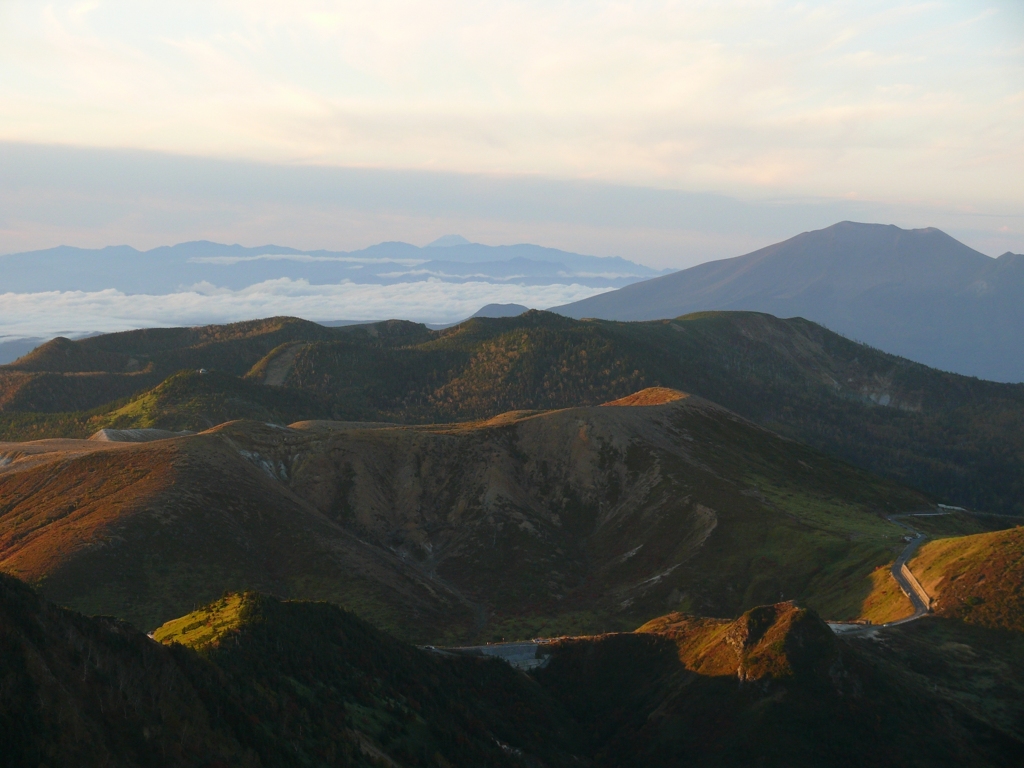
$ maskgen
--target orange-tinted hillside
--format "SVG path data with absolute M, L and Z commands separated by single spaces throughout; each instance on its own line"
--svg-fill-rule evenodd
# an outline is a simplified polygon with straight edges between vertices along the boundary
M 934 609 L 937 614 L 992 628 L 1001 628 L 1024 632 L 1024 526 L 1011 529 L 960 537 L 941 539 L 925 544 L 909 564 L 912 570 L 935 601 Z

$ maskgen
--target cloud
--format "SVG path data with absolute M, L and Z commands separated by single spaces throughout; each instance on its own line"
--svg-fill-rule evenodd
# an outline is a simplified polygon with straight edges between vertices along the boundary
M 525 286 L 475 282 L 455 284 L 434 280 L 385 286 L 360 284 L 311 285 L 303 280 L 271 280 L 235 292 L 208 285 L 193 286 L 190 290 L 162 296 L 130 295 L 114 290 L 90 292 L 55 292 L 0 295 L 0 337 L 21 338 L 93 331 L 110 332 L 145 327 L 185 326 L 228 322 L 279 315 L 297 316 L 316 321 L 404 319 L 445 324 L 466 318 L 487 303 L 519 303 L 536 309 L 555 306 L 595 295 L 605 290 L 576 285 Z
M 650 266 L 682 268 L 713 259 L 739 255 L 806 231 L 848 220 L 895 224 L 904 228 L 937 227 L 991 256 L 1024 250 L 1024 211 L 1013 205 L 937 205 L 920 202 L 896 205 L 858 196 L 754 199 L 589 181 L 558 180 L 535 177 L 300 166 L 169 155 L 165 153 L 50 146 L 0 142 L 0 254 L 47 248 L 62 244 L 93 247 L 127 243 L 143 250 L 197 239 L 258 246 L 272 243 L 304 250 L 355 251 L 386 240 L 423 244 L 455 231 L 475 242 L 493 244 L 535 243 L 577 253 L 621 257 Z
M 621 3 L 615 0 L 543 0 L 326 2 L 322 0 L 151 3 L 137 0 L 108 0 L 82 14 L 76 1 L 0 4 L 0 139 L 131 148 L 298 164 L 539 175 L 740 194 L 841 195 L 851 191 L 873 199 L 1024 203 L 1019 177 L 1024 163 L 1024 59 L 1019 42 L 1024 31 L 1016 1 L 929 3 L 870 0 L 854 3 L 737 0 Z

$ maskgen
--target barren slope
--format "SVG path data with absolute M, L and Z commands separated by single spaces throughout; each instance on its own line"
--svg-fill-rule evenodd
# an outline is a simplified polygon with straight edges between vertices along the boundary
M 625 628 L 674 608 L 728 615 L 771 599 L 804 597 L 832 618 L 854 618 L 872 589 L 872 570 L 891 561 L 902 532 L 883 515 L 928 506 L 928 499 L 779 437 L 697 397 L 643 392 L 634 401 L 663 404 L 511 414 L 470 424 L 411 427 L 310 421 L 289 429 L 237 421 L 195 436 L 131 445 L 74 442 L 0 445 L 7 466 L 0 471 L 0 567 L 41 586 L 45 594 L 83 610 L 125 616 L 148 628 L 228 589 L 257 588 L 283 595 L 334 600 L 385 626 L 419 638 L 528 636 L 539 632 Z
M 258 588 L 281 595 L 298 595 L 350 605 L 385 627 L 408 622 L 412 632 L 425 631 L 438 635 L 472 626 L 472 613 L 460 598 L 424 577 L 385 548 L 369 546 L 298 497 L 243 454 L 230 439 L 216 434 L 145 443 L 112 443 L 93 441 L 48 441 L 0 446 L 0 534 L 0 569 L 39 586 L 49 598 L 89 613 L 113 614 L 148 629 L 230 589 Z

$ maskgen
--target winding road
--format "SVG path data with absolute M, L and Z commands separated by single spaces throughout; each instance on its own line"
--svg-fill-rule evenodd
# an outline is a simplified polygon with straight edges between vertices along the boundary
M 901 625 L 918 619 L 930 613 L 932 599 L 906 565 L 920 545 L 927 540 L 927 536 L 895 518 L 945 515 L 949 513 L 935 512 L 888 516 L 886 519 L 910 532 L 913 537 L 894 562 L 891 568 L 891 574 L 912 603 L 914 610 L 912 615 L 896 620 L 876 625 L 857 624 L 838 622 L 827 622 L 834 633 L 846 636 L 853 635 L 867 634 L 883 628 Z

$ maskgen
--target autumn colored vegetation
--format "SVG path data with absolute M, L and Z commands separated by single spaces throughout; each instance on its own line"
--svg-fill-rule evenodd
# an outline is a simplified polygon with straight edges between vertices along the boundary
M 1024 527 L 1017 526 L 1011 529 L 967 536 L 943 538 L 925 544 L 911 561 L 910 567 L 928 592 L 935 600 L 935 611 L 940 615 L 985 627 L 1024 632 Z

